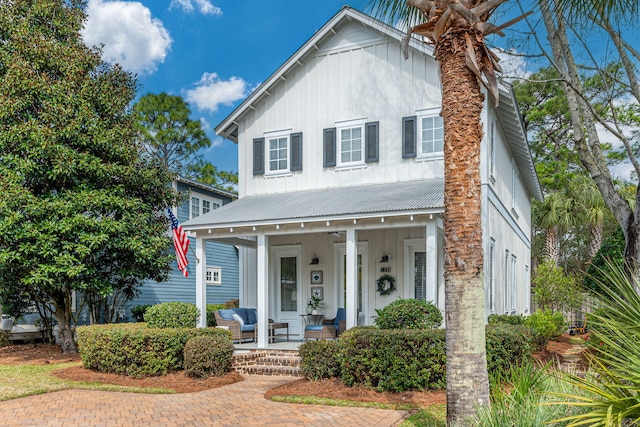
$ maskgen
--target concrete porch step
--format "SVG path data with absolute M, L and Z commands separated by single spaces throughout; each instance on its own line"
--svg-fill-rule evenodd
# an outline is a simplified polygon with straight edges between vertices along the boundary
M 240 373 L 260 375 L 283 376 L 302 377 L 301 367 L 300 369 L 301 361 L 297 350 L 253 350 L 243 353 L 238 353 L 233 356 L 233 368 Z

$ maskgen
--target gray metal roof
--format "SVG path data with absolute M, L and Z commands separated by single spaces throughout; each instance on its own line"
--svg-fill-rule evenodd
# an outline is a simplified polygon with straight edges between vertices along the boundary
M 185 222 L 182 226 L 187 230 L 191 230 L 222 225 L 243 225 L 285 222 L 293 220 L 306 221 L 315 219 L 336 218 L 351 216 L 385 215 L 405 212 L 409 213 L 439 210 L 444 207 L 444 179 L 439 179 L 332 188 L 242 197 L 238 200 L 214 210 L 208 213 Z

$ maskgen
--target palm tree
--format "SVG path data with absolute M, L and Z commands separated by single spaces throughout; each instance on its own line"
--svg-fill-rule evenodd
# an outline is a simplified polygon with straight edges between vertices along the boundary
M 588 251 L 589 263 L 593 259 L 602 245 L 604 232 L 604 221 L 606 216 L 610 215 L 610 211 L 606 205 L 597 187 L 592 179 L 585 175 L 575 175 L 569 185 L 569 189 L 575 203 L 574 204 L 578 211 L 578 222 L 588 225 L 590 233 L 590 237 Z
M 404 45 L 405 50 L 412 33 L 421 36 L 434 45 L 436 59 L 439 63 L 442 88 L 442 114 L 444 126 L 444 148 L 445 200 L 444 223 L 445 257 L 445 288 L 447 380 L 447 421 L 449 425 L 455 425 L 472 416 L 477 405 L 489 405 L 489 390 L 486 358 L 481 203 L 480 148 L 483 135 L 481 116 L 484 100 L 481 84 L 485 85 L 497 105 L 498 97 L 495 70 L 499 71 L 497 56 L 485 46 L 484 37 L 498 32 L 518 19 L 499 27 L 488 22 L 495 9 L 506 0 L 390 0 L 378 1 L 376 15 L 392 21 L 401 18 L 410 26 Z
M 543 252 L 543 258 L 552 261 L 557 268 L 560 262 L 560 237 L 565 231 L 575 223 L 575 217 L 571 209 L 571 204 L 566 196 L 559 192 L 552 192 L 547 194 L 543 202 L 534 201 L 532 205 L 532 217 L 534 226 L 545 231 L 545 240 Z

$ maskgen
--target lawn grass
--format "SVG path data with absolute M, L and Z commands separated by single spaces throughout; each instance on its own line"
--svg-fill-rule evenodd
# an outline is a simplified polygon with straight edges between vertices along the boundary
M 361 402 L 345 400 L 325 398 L 321 398 L 312 396 L 274 396 L 270 399 L 277 402 L 324 405 L 333 406 L 359 407 L 380 409 L 403 410 L 413 412 L 399 427 L 446 427 L 446 405 L 442 404 L 435 404 L 425 408 L 421 408 L 414 404 L 396 404 L 372 402 Z
M 52 372 L 59 369 L 80 365 L 80 361 L 71 363 L 44 365 L 34 365 L 30 364 L 16 365 L 0 365 L 0 376 L 3 380 L 0 383 L 0 401 L 41 394 L 67 389 L 82 389 L 112 391 L 121 391 L 130 392 L 163 394 L 174 393 L 170 390 L 155 388 L 141 388 L 120 386 L 100 383 L 80 382 L 59 379 L 54 376 Z

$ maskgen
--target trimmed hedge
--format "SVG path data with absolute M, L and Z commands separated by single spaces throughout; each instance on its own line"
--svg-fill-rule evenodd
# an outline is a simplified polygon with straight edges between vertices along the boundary
M 382 329 L 426 329 L 437 328 L 441 325 L 443 320 L 442 315 L 438 307 L 434 304 L 423 300 L 411 299 L 398 299 L 381 309 L 376 309 L 375 325 Z
M 199 311 L 194 303 L 176 302 L 167 302 L 165 303 L 157 304 L 147 308 L 144 314 L 144 319 L 149 328 L 195 328 L 199 317 Z
M 221 376 L 230 371 L 232 367 L 233 344 L 229 337 L 217 336 L 199 336 L 188 339 L 184 349 L 184 366 L 185 374 L 190 377 L 207 378 L 211 376 Z
M 340 337 L 338 342 L 342 381 L 348 386 L 359 384 L 374 388 L 379 391 L 388 391 L 399 392 L 409 390 L 440 389 L 445 387 L 445 331 L 440 329 L 404 330 L 396 329 L 384 330 L 373 327 L 357 327 L 346 331 Z
M 525 317 L 522 315 L 509 315 L 505 314 L 501 315 L 497 314 L 493 314 L 488 317 L 488 324 L 491 325 L 505 324 L 512 325 L 523 325 L 525 321 Z
M 499 373 L 508 371 L 511 366 L 517 365 L 525 361 L 530 359 L 532 354 L 535 349 L 535 341 L 531 330 L 527 327 L 519 325 L 499 324 L 486 326 L 487 369 L 490 375 L 494 375 Z
M 312 380 L 333 376 L 340 377 L 346 385 L 351 386 L 358 384 L 384 391 L 400 392 L 410 390 L 441 389 L 446 386 L 446 352 L 445 331 L 441 329 L 403 330 L 384 330 L 373 326 L 353 328 L 344 332 L 337 341 L 311 341 L 303 344 L 300 349 L 304 374 Z M 486 327 L 487 359 L 489 374 L 494 375 L 522 362 L 530 358 L 534 347 L 534 341 L 530 329 L 524 326 L 500 324 Z M 340 363 L 339 369 L 332 364 L 337 359 Z
M 231 335 L 228 331 L 217 328 L 149 328 L 145 323 L 131 323 L 127 324 L 114 324 L 83 326 L 77 328 L 78 344 L 84 367 L 102 372 L 122 374 L 137 377 L 143 376 L 162 375 L 182 368 L 184 359 L 183 350 L 187 341 L 191 338 L 198 336 L 211 336 L 231 339 Z
M 340 377 L 340 361 L 338 355 L 338 345 L 336 341 L 330 340 L 305 341 L 299 348 L 299 355 L 302 360 L 301 369 L 306 378 L 312 380 L 319 380 L 325 378 Z

